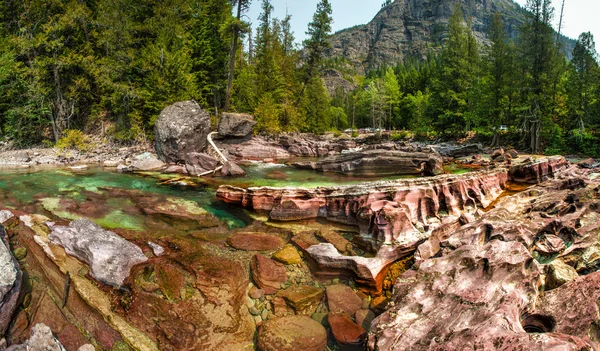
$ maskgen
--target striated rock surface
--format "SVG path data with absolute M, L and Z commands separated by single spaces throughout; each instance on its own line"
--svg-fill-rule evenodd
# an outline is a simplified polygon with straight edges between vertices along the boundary
M 191 152 L 201 152 L 205 150 L 207 143 L 207 135 L 209 134 L 211 125 L 210 115 L 204 110 L 194 101 L 187 101 L 183 102 L 178 102 L 164 109 L 156 120 L 155 127 L 155 148 L 158 155 L 161 160 L 168 163 L 182 163 L 187 161 L 187 154 Z
M 553 178 L 514 196 L 501 198 L 494 208 L 475 221 L 467 224 L 456 230 L 434 232 L 427 242 L 429 248 L 418 258 L 414 269 L 407 271 L 396 281 L 390 308 L 373 322 L 369 342 L 369 350 L 431 350 L 433 345 L 435 350 L 598 350 L 597 326 L 600 321 L 597 301 L 600 296 L 598 267 L 600 263 L 598 254 L 600 222 L 600 182 L 593 181 L 587 172 L 572 167 Z
M 549 157 L 545 159 L 537 160 L 530 159 L 525 162 L 510 167 L 509 172 L 510 177 L 513 181 L 521 183 L 529 183 L 536 184 L 545 181 L 554 174 L 558 170 L 566 168 L 567 164 L 568 163 L 564 157 L 560 156 L 555 156 L 553 157 Z
M 307 316 L 288 316 L 269 320 L 262 324 L 258 332 L 258 348 L 262 351 L 296 351 L 300 350 L 309 351 L 324 351 L 327 345 L 327 333 L 325 329 L 321 324 Z
M 146 262 L 147 258 L 139 247 L 129 242 L 112 232 L 104 230 L 96 224 L 86 219 L 79 219 L 74 221 L 68 226 L 51 226 L 52 231 L 49 236 L 50 242 L 63 247 L 68 254 L 76 257 L 90 266 L 92 276 L 105 283 L 118 286 L 122 284 L 129 275 L 132 267 L 137 264 Z
M 18 306 L 18 302 L 21 291 L 23 274 L 16 259 L 11 252 L 7 234 L 4 227 L 0 226 L 0 337 L 3 336 L 7 329 L 14 313 Z
M 257 122 L 254 120 L 253 116 L 248 114 L 230 113 L 222 113 L 220 117 L 220 121 L 218 127 L 218 131 L 219 135 L 226 137 L 236 137 L 241 138 L 249 136 L 253 131 L 253 129 Z
M 430 153 L 408 152 L 385 150 L 370 150 L 366 151 L 347 153 L 326 158 L 316 162 L 294 163 L 295 167 L 315 170 L 323 172 L 339 173 L 343 174 L 361 176 L 379 176 L 402 175 L 437 175 L 443 173 L 443 161 L 438 155 Z
M 374 182 L 347 186 L 309 189 L 295 188 L 272 188 L 268 187 L 243 189 L 229 186 L 219 187 L 217 197 L 225 202 L 244 206 L 255 210 L 267 212 L 272 220 L 287 221 L 324 217 L 331 221 L 359 226 L 363 240 L 370 241 L 377 252 L 375 257 L 344 256 L 333 245 L 321 243 L 317 240 L 304 240 L 294 237 L 294 242 L 306 252 L 321 270 L 335 270 L 349 272 L 355 276 L 358 282 L 380 293 L 386 267 L 395 261 L 412 253 L 435 232 L 444 233 L 451 232 L 462 225 L 473 221 L 480 211 L 487 208 L 497 200 L 503 192 L 509 179 L 509 171 L 501 168 L 496 170 L 475 172 L 459 175 L 446 175 L 430 178 Z M 511 168 L 511 174 L 529 174 L 528 179 L 541 179 L 557 175 L 567 167 L 567 163 L 561 156 L 524 163 L 522 170 L 516 165 Z M 419 255 L 423 254 L 427 258 L 435 253 L 439 242 L 431 240 Z

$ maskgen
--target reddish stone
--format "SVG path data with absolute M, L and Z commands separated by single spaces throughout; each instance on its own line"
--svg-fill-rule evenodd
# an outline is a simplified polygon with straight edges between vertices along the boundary
M 362 307 L 362 299 L 348 286 L 341 284 L 327 286 L 326 290 L 327 300 L 330 311 L 336 313 L 340 312 L 352 315 Z
M 282 247 L 285 243 L 281 238 L 277 236 L 259 233 L 242 232 L 234 235 L 228 239 L 228 243 L 233 247 L 239 250 L 254 251 L 268 251 L 278 249 Z
M 342 345 L 359 345 L 363 343 L 366 337 L 366 330 L 362 327 L 356 324 L 348 315 L 344 314 L 328 313 L 328 322 L 335 340 Z
M 312 315 L 322 300 L 323 294 L 323 290 L 313 286 L 303 285 L 293 285 L 282 292 L 280 296 L 284 298 L 290 307 L 291 307 L 299 314 Z
M 324 351 L 327 345 L 327 333 L 324 327 L 319 323 L 307 316 L 287 316 L 268 320 L 261 325 L 258 332 L 258 348 L 263 351 Z
M 285 267 L 280 263 L 274 261 L 260 254 L 256 254 L 251 261 L 251 269 L 252 277 L 257 286 L 264 290 L 266 294 L 270 295 L 275 293 L 282 288 L 287 280 L 287 275 Z

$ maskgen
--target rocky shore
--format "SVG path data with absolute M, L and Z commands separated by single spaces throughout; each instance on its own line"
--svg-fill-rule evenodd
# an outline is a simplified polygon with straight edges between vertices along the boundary
M 124 189 L 108 181 L 79 187 L 61 183 L 58 194 L 36 193 L 25 198 L 5 193 L 0 211 L 0 350 L 75 350 L 260 350 L 264 351 L 385 350 L 593 350 L 599 349 L 600 249 L 600 166 L 593 159 L 574 164 L 561 157 L 526 156 L 509 149 L 485 150 L 479 145 L 425 145 L 385 140 L 373 135 L 356 139 L 292 135 L 275 138 L 252 137 L 252 116 L 225 114 L 216 132 L 210 132 L 209 116 L 193 102 L 183 102 L 166 109 L 157 122 L 156 145 L 122 149 L 106 147 L 62 159 L 54 150 L 13 151 L 0 155 L 4 163 L 19 167 L 47 164 L 68 165 L 76 175 L 77 161 L 128 171 L 178 173 L 189 178 L 201 175 L 241 175 L 237 165 L 250 161 L 285 162 L 317 172 L 356 175 L 409 174 L 415 177 L 322 187 L 220 187 L 215 191 L 220 205 L 211 209 L 186 196 L 176 197 L 160 189 L 152 192 L 136 178 L 123 174 L 133 186 Z M 244 214 L 243 225 L 233 227 L 227 218 L 216 216 L 225 210 Z M 448 166 L 460 167 L 453 175 Z

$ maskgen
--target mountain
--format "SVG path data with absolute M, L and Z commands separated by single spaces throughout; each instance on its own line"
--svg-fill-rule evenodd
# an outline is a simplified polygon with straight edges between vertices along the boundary
M 365 72 L 382 64 L 393 65 L 407 57 L 424 58 L 429 52 L 438 52 L 448 34 L 447 25 L 456 3 L 460 3 L 465 19 L 471 17 L 473 33 L 481 45 L 488 45 L 488 35 L 494 12 L 500 12 L 503 16 L 505 29 L 510 37 L 516 39 L 520 26 L 524 23 L 526 10 L 511 0 L 397 0 L 382 8 L 372 21 L 365 25 L 361 25 L 339 31 L 332 36 L 331 41 L 333 47 L 330 53 L 330 57 L 342 57 L 349 61 L 359 72 Z M 574 45 L 574 40 L 563 37 L 562 41 L 566 52 L 570 53 Z

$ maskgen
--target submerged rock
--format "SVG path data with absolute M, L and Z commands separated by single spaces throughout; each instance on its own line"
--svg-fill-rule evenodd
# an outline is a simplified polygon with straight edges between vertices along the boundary
M 321 324 L 307 316 L 287 316 L 269 320 L 263 323 L 258 332 L 258 341 L 257 346 L 262 351 L 296 351 L 300 350 L 307 351 L 324 351 L 327 345 L 327 333 L 325 329 Z
M 79 219 L 74 221 L 68 226 L 52 226 L 49 238 L 51 243 L 62 246 L 68 254 L 76 257 L 89 265 L 91 269 L 91 276 L 107 284 L 118 286 L 122 285 L 129 275 L 132 267 L 137 264 L 146 262 L 147 258 L 139 247 L 129 242 L 112 232 L 104 230 L 96 224 L 86 219 Z
M 337 284 L 326 287 L 327 302 L 330 311 L 334 313 L 344 313 L 348 315 L 354 315 L 357 311 L 361 309 L 363 303 L 361 298 L 348 286 L 341 284 Z
M 266 251 L 278 249 L 284 245 L 284 241 L 280 237 L 273 235 L 259 233 L 247 232 L 241 232 L 235 234 L 228 239 L 228 243 L 233 247 L 239 250 L 254 251 Z
M 179 163 L 187 161 L 187 155 L 191 152 L 200 152 L 204 151 L 207 145 L 207 137 L 210 131 L 211 121 L 209 113 L 201 108 L 195 101 L 186 101 L 182 102 L 178 102 L 164 109 L 156 120 L 155 127 L 155 147 L 159 158 L 163 161 L 169 163 Z
M 322 289 L 313 286 L 305 285 L 293 285 L 281 292 L 279 295 L 285 299 L 287 303 L 297 314 L 312 315 L 316 310 L 322 299 L 324 294 Z

